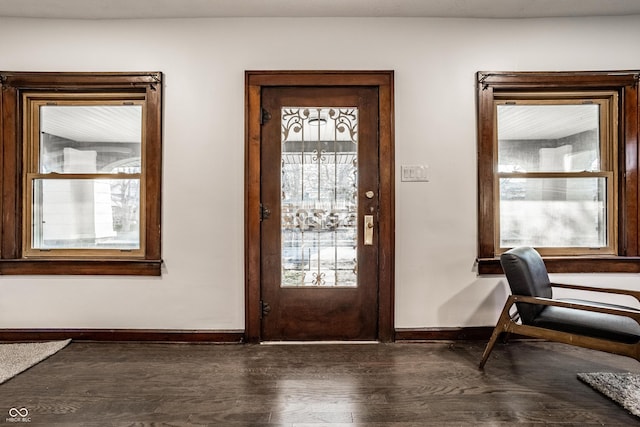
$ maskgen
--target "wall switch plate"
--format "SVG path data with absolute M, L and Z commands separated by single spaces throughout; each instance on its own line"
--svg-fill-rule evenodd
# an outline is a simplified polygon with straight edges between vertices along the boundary
M 401 165 L 401 181 L 406 182 L 429 182 L 428 166 L 426 165 Z

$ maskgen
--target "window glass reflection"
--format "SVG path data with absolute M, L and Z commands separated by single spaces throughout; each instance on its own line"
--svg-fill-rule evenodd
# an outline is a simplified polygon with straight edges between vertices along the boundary
M 33 228 L 33 248 L 40 249 L 140 249 L 140 179 L 35 179 L 34 183 Z
M 499 172 L 563 172 L 596 171 L 601 170 L 599 115 L 599 106 L 595 104 L 585 105 L 497 105 L 498 135 L 498 150 Z
M 606 189 L 606 178 L 500 178 L 500 246 L 505 247 L 512 247 L 524 245 L 539 247 L 574 247 L 597 248 L 607 246 Z
M 118 173 L 117 168 L 121 163 L 140 158 L 142 135 L 142 105 L 106 105 L 80 106 L 46 105 L 40 107 L 40 146 L 39 173 Z M 139 168 L 127 173 L 140 173 Z

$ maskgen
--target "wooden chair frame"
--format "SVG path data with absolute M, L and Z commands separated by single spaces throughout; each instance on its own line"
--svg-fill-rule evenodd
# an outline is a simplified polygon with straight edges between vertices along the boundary
M 518 323 L 518 318 L 511 313 L 516 303 L 526 303 L 567 308 L 622 316 L 631 318 L 640 325 L 640 310 L 604 307 L 589 305 L 590 300 L 579 303 L 546 298 L 515 295 L 510 295 L 506 302 L 501 314 L 483 354 L 478 368 L 483 369 L 494 346 L 500 336 L 506 333 L 505 342 L 512 333 L 529 337 L 543 339 L 630 357 L 640 361 L 640 342 L 634 343 L 627 343 L 588 336 Z M 631 290 L 615 289 L 592 287 L 568 284 L 551 283 L 551 287 L 583 291 L 598 292 L 631 296 L 640 302 L 640 292 Z

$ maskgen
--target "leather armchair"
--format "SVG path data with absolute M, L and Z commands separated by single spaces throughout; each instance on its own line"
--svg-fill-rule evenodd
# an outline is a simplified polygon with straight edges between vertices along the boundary
M 543 259 L 535 249 L 528 247 L 518 247 L 503 253 L 500 258 L 501 263 L 512 293 L 507 300 L 482 357 L 479 367 L 483 368 L 497 340 L 501 335 L 514 333 L 524 336 L 549 340 L 622 355 L 640 360 L 640 309 L 595 301 L 580 299 L 553 299 L 553 288 L 557 288 L 613 294 L 630 295 L 640 302 L 640 292 L 627 290 L 592 287 L 555 283 L 550 281 Z

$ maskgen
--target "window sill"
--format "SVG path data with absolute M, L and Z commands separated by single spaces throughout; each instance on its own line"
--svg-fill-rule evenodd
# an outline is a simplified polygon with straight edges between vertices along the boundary
M 9 260 L 0 260 L 0 275 L 120 275 L 143 276 L 161 276 L 162 260 L 113 260 L 107 259 L 101 260 L 89 259 L 85 260 L 47 259 L 13 259 Z
M 590 256 L 580 257 L 544 257 L 545 264 L 549 273 L 640 273 L 640 257 L 605 256 L 595 257 Z M 481 258 L 477 260 L 477 270 L 479 275 L 504 274 L 500 262 L 499 258 Z

